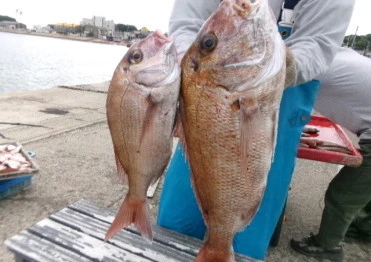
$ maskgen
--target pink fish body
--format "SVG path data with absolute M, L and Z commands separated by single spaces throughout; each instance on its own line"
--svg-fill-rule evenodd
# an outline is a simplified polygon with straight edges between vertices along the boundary
M 182 60 L 182 82 L 180 96 L 180 109 L 186 149 L 190 163 L 194 188 L 208 231 L 208 236 L 195 261 L 234 261 L 232 242 L 236 233 L 244 229 L 251 221 L 258 209 L 265 190 L 267 177 L 273 157 L 275 146 L 279 107 L 286 80 L 286 49 L 277 29 L 276 23 L 266 0 L 224 0 L 212 16 L 205 22 L 196 39 Z
M 115 70 L 109 89 L 106 103 L 108 123 L 113 143 L 118 175 L 122 178 L 127 177 L 129 190 L 120 209 L 106 235 L 106 241 L 120 230 L 133 223 L 141 234 L 152 240 L 152 231 L 146 203 L 146 192 L 151 182 L 161 176 L 171 156 L 172 144 L 172 134 L 180 85 L 180 70 L 177 60 L 177 56 L 173 40 L 156 31 L 144 39 L 133 45 L 127 52 Z

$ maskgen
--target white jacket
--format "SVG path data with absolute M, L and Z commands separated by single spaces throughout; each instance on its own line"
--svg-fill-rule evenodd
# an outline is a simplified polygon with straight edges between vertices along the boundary
M 294 18 L 295 22 L 292 35 L 285 40 L 286 45 L 293 51 L 296 60 L 297 74 L 296 84 L 303 83 L 313 79 L 321 73 L 328 69 L 336 53 L 341 45 L 353 11 L 355 0 L 301 0 L 296 6 L 294 10 Z M 175 36 L 178 53 L 182 57 L 195 38 L 200 28 L 204 22 L 216 9 L 220 3 L 220 0 L 175 0 L 173 9 L 169 23 L 169 34 Z M 276 17 L 278 17 L 284 0 L 269 0 L 270 5 Z

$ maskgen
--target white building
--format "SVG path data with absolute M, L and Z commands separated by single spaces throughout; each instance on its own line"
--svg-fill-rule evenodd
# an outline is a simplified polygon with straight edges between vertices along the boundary
M 80 25 L 93 25 L 93 20 L 92 19 L 84 18 L 83 19 L 80 23 Z
M 115 24 L 113 20 L 106 20 L 106 18 L 104 17 L 97 16 L 93 16 L 92 19 L 84 18 L 83 19 L 80 23 L 80 25 L 90 25 L 98 27 L 104 28 L 110 32 L 110 33 L 114 33 L 115 29 Z
M 49 25 L 44 27 L 40 25 L 34 25 L 33 27 L 33 31 L 40 33 L 51 33 L 52 30 Z

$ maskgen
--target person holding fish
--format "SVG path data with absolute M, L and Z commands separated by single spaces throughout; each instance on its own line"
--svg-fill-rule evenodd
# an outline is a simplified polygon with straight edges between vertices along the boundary
M 295 164 L 295 159 L 302 129 L 310 119 L 313 106 L 322 114 L 359 136 L 363 163 L 359 168 L 344 167 L 335 177 L 327 189 L 323 214 L 319 232 L 301 240 L 291 240 L 293 249 L 307 256 L 342 261 L 344 255 L 340 244 L 345 235 L 371 240 L 371 108 L 369 104 L 371 97 L 371 60 L 361 56 L 352 50 L 340 47 L 352 14 L 355 0 L 311 0 L 292 1 L 274 0 L 175 0 L 169 26 L 169 34 L 175 37 L 179 60 L 182 56 L 182 81 L 180 97 L 181 132 L 180 136 L 185 146 L 178 146 L 166 176 L 159 206 L 158 224 L 203 240 L 207 228 L 209 235 L 196 261 L 213 261 L 217 257 L 224 261 L 233 261 L 232 250 L 257 259 L 264 259 L 273 232 L 285 204 Z M 287 49 L 283 50 L 274 32 L 277 28 L 277 23 Z M 277 88 L 277 93 L 265 88 L 267 82 Z M 268 3 L 274 16 L 266 12 Z M 228 246 L 233 238 L 233 249 Z M 184 147 L 189 163 L 185 160 Z M 278 110 L 276 101 L 280 101 Z

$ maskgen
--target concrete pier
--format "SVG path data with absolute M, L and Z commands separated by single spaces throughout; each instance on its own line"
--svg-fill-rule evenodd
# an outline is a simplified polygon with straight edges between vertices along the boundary
M 14 261 L 13 254 L 4 249 L 3 242 L 8 238 L 80 199 L 86 199 L 99 205 L 116 211 L 120 206 L 127 188 L 118 182 L 116 175 L 112 144 L 106 120 L 105 106 L 108 83 L 53 88 L 44 90 L 15 93 L 0 94 L 0 144 L 17 141 L 22 144 L 25 151 L 32 151 L 36 153 L 35 160 L 39 166 L 39 173 L 34 175 L 32 185 L 12 196 L 0 201 L 0 242 L 3 247 L 0 251 L 0 261 L 8 262 Z M 289 246 L 289 239 L 306 237 L 311 232 L 317 233 L 322 212 L 324 194 L 328 184 L 340 166 L 330 164 L 298 159 L 286 210 L 286 216 L 278 246 L 269 249 L 266 261 L 317 261 L 294 252 Z M 345 261 L 371 262 L 371 244 L 354 242 L 344 243 Z M 157 206 L 162 185 L 161 181 L 154 196 L 149 200 L 152 223 L 156 222 Z

